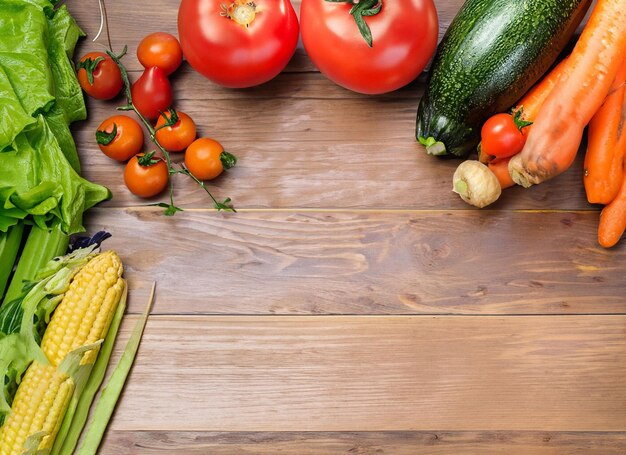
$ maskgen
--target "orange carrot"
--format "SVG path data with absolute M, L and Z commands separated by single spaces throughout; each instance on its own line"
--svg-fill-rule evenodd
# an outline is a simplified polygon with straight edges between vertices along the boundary
M 510 176 L 508 169 L 508 164 L 511 158 L 512 157 L 507 158 L 494 160 L 488 163 L 488 168 L 491 170 L 498 180 L 500 184 L 501 189 L 508 188 L 515 185 L 515 183 Z
M 522 119 L 526 121 L 534 121 L 541 107 L 562 75 L 566 67 L 567 58 L 565 58 L 554 67 L 549 73 L 527 92 L 527 93 L 517 104 L 513 111 L 515 112 L 522 109 Z M 508 171 L 508 164 L 511 157 L 501 159 L 495 159 L 487 162 L 489 168 L 496 176 L 500 184 L 502 189 L 508 188 L 515 185 Z M 529 125 L 523 129 L 523 133 L 527 135 L 533 125 Z M 479 153 L 479 160 L 482 158 Z
M 540 110 L 537 116 L 523 150 L 509 162 L 509 172 L 516 183 L 526 187 L 543 182 L 558 175 L 568 169 L 573 162 L 581 142 L 583 130 L 604 101 L 626 54 L 626 0 L 598 0 L 589 20 L 566 64 L 566 69 Z
M 526 95 L 517 103 L 518 107 L 514 109 L 516 111 L 523 107 L 522 116 L 523 120 L 531 121 L 535 120 L 540 109 L 565 71 L 566 67 L 567 58 L 565 58 L 554 67 L 544 78 L 528 91 Z M 531 125 L 522 130 L 527 134 L 533 126 Z
M 626 229 L 626 179 L 622 179 L 622 183 L 617 195 L 601 212 L 598 233 L 598 241 L 600 245 L 606 248 L 610 248 L 618 243 L 623 234 Z
M 588 201 L 592 203 L 608 204 L 616 195 L 620 188 L 623 178 L 623 164 L 626 133 L 625 123 L 626 119 L 626 59 L 625 59 L 611 87 L 609 94 L 602 105 L 589 124 L 588 133 L 588 144 L 584 164 L 584 184 Z
M 459 165 L 453 177 L 453 190 L 465 201 L 478 207 L 483 207 L 496 201 L 501 194 L 502 190 L 515 185 L 508 171 L 508 163 L 512 157 L 502 158 L 497 158 L 484 153 L 479 146 L 479 162 L 488 167 L 480 166 L 473 162 L 465 162 Z M 564 59 L 546 76 L 538 83 L 524 96 L 513 110 L 515 112 L 522 109 L 521 119 L 531 122 L 566 68 Z M 529 128 L 533 125 L 523 128 L 524 135 Z
M 563 73 L 566 67 L 567 57 L 560 62 L 542 79 L 528 91 L 512 110 L 512 115 L 521 110 L 521 120 L 529 122 L 533 122 L 542 105 L 545 101 Z M 478 159 L 482 164 L 487 164 L 498 159 L 492 155 L 489 155 L 483 152 L 480 144 L 478 150 L 479 154 Z M 527 136 L 533 124 L 523 127 L 522 131 L 523 135 Z M 506 178 L 507 182 L 512 179 Z

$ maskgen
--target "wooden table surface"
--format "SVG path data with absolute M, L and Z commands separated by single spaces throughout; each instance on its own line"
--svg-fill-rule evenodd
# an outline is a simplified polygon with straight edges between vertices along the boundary
M 124 189 L 122 167 L 99 153 L 92 138 L 97 125 L 122 102 L 89 102 L 90 119 L 74 127 L 86 177 L 110 187 L 114 199 L 88 213 L 89 230 L 107 229 L 114 237 L 106 242 L 123 256 L 132 293 L 123 339 L 145 304 L 153 281 L 158 282 L 157 296 L 134 369 L 105 439 L 102 454 L 578 454 L 626 454 L 626 242 L 608 252 L 595 244 L 599 210 L 585 203 L 580 159 L 560 178 L 532 189 L 512 188 L 490 210 L 473 210 L 451 192 L 451 175 L 457 163 L 427 157 L 413 138 L 416 107 L 424 88 L 423 79 L 387 96 L 369 97 L 346 91 L 319 75 L 301 47 L 284 73 L 261 87 L 237 91 L 218 88 L 185 65 L 174 77 L 176 106 L 196 119 L 201 134 L 219 139 L 241 162 L 209 187 L 219 196 L 233 198 L 238 214 L 215 213 L 203 192 L 182 177 L 176 181 L 176 200 L 187 210 L 170 219 Z M 114 49 L 130 46 L 126 62 L 135 80 L 140 73 L 134 52 L 139 39 L 151 31 L 176 32 L 177 0 L 107 0 Z M 68 7 L 91 38 L 100 24 L 96 1 L 68 0 Z M 442 33 L 463 1 L 438 0 Z M 99 48 L 88 39 L 82 42 L 78 53 Z

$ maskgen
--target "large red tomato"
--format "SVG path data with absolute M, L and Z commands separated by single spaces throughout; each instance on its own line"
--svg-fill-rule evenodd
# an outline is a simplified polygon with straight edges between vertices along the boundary
M 209 79 L 221 85 L 232 88 L 241 88 L 254 86 L 269 81 L 283 70 L 293 55 L 297 46 L 299 27 L 296 14 L 289 0 L 182 0 L 179 11 L 178 22 L 179 36 L 184 55 L 192 67 Z
M 323 74 L 341 86 L 364 94 L 379 94 L 395 90 L 414 80 L 423 70 L 435 51 L 438 37 L 438 22 L 436 9 L 432 0 L 302 0 L 300 16 L 303 44 L 309 56 Z

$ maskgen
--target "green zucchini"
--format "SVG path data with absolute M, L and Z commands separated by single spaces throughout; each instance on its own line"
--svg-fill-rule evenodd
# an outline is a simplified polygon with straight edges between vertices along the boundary
M 480 129 L 485 120 L 496 113 L 506 111 L 528 91 L 551 66 L 568 42 L 585 15 L 592 0 L 467 0 L 451 24 L 437 50 L 429 76 L 425 93 L 419 105 L 416 126 L 416 137 L 432 155 L 465 157 L 479 144 Z

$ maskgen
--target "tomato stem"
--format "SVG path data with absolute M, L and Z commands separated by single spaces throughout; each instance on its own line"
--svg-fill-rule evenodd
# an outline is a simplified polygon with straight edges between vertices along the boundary
M 381 10 L 383 5 L 383 0 L 324 0 L 333 3 L 346 3 L 352 5 L 352 7 L 349 12 L 353 17 L 362 36 L 370 48 L 373 47 L 373 40 L 370 28 L 365 21 L 363 17 L 373 16 L 377 15 Z
M 110 144 L 117 136 L 118 131 L 117 128 L 117 124 L 113 122 L 113 127 L 111 133 L 104 130 L 96 130 L 96 142 L 101 145 L 105 146 Z
M 156 151 L 152 151 L 143 155 L 138 158 L 138 164 L 143 167 L 149 167 L 158 163 L 159 163 L 159 160 L 154 158 L 155 152 Z
M 523 111 L 523 106 L 522 106 L 514 112 L 513 117 L 514 122 L 516 127 L 517 127 L 518 131 L 522 132 L 522 129 L 529 126 L 533 124 L 533 122 L 531 121 L 526 121 L 522 119 Z
M 83 61 L 79 62 L 78 69 L 85 69 L 87 76 L 89 84 L 93 87 L 94 81 L 94 72 L 100 62 L 106 60 L 100 56 L 94 59 L 88 58 Z
M 220 162 L 221 160 L 223 166 L 226 170 L 230 169 L 235 166 L 237 162 L 237 157 L 232 154 L 226 151 L 223 151 L 220 155 Z
M 230 203 L 232 199 L 228 198 L 221 202 L 216 199 L 203 182 L 199 180 L 182 165 L 178 169 L 172 161 L 170 155 L 167 151 L 159 142 L 156 138 L 156 130 L 152 125 L 139 111 L 136 107 L 133 102 L 131 91 L 131 86 L 126 68 L 120 60 L 127 53 L 127 47 L 126 45 L 120 55 L 115 55 L 111 50 L 107 50 L 107 53 L 117 65 L 121 73 L 124 86 L 124 92 L 127 99 L 127 105 L 117 108 L 121 110 L 133 110 L 148 130 L 152 142 L 156 145 L 163 155 L 166 161 L 169 175 L 179 174 L 183 174 L 189 177 L 197 183 L 208 195 L 212 200 L 217 211 L 226 211 L 237 212 Z M 165 215 L 172 216 L 177 212 L 183 210 L 174 204 L 174 188 L 173 179 L 169 178 L 169 205 L 161 203 L 155 205 L 166 208 Z M 170 111 L 169 122 L 173 119 Z M 163 112 L 162 115 L 167 116 Z
M 246 28 L 248 28 L 255 18 L 257 13 L 261 11 L 254 1 L 242 0 L 235 0 L 229 5 L 221 4 L 222 11 L 220 15 L 229 19 Z

